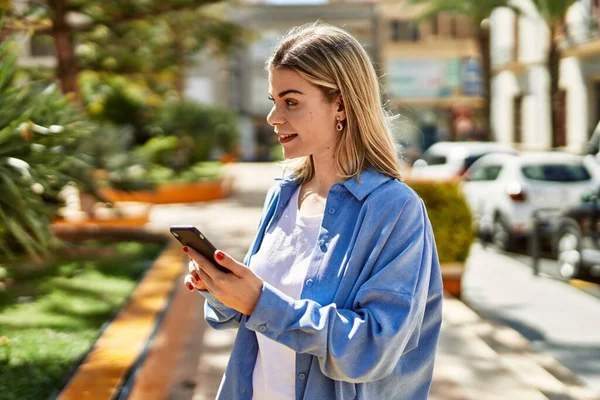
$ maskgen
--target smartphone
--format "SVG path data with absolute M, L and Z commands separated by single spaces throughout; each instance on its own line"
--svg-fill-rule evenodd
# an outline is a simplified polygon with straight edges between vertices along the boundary
M 190 247 L 206 258 L 208 260 L 221 271 L 229 273 L 231 271 L 219 265 L 214 259 L 214 254 L 216 249 L 212 244 L 196 227 L 189 225 L 177 225 L 169 227 L 171 234 L 184 246 Z

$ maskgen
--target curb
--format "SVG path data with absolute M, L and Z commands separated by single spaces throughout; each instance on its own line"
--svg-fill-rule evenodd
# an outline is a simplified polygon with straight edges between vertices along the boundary
M 106 328 L 77 369 L 70 380 L 57 398 L 58 400 L 109 399 L 127 393 L 127 388 L 135 379 L 136 368 L 143 363 L 151 338 L 156 332 L 174 293 L 177 279 L 182 273 L 183 256 L 178 245 L 173 240 L 150 267 L 118 314 Z

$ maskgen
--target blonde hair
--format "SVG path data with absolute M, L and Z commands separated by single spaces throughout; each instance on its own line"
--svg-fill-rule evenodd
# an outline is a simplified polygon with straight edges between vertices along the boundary
M 321 89 L 326 99 L 332 104 L 340 94 L 346 114 L 345 129 L 339 136 L 335 151 L 335 160 L 338 175 L 346 180 L 355 176 L 359 177 L 360 172 L 371 166 L 383 173 L 398 180 L 402 179 L 393 138 L 387 123 L 387 118 L 380 97 L 379 84 L 375 70 L 367 53 L 355 38 L 341 28 L 317 22 L 293 28 L 279 40 L 271 56 L 266 63 L 266 69 L 277 68 L 289 68 L 295 70 L 304 78 Z M 315 170 L 312 155 L 303 158 L 294 169 L 295 176 L 303 183 L 309 181 L 314 175 Z

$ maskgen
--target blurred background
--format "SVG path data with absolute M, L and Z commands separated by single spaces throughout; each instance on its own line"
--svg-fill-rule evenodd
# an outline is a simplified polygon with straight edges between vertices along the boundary
M 266 190 L 281 170 L 282 151 L 265 117 L 271 109 L 265 63 L 278 38 L 292 27 L 318 20 L 344 28 L 356 37 L 370 55 L 378 75 L 399 159 L 407 183 L 425 200 L 435 232 L 448 299 L 432 395 L 434 399 L 600 399 L 600 3 L 596 0 L 160 0 L 0 0 L 0 377 L 0 399 L 80 398 L 79 373 L 101 337 L 169 248 L 164 235 L 170 224 L 191 223 L 210 230 L 215 242 L 241 259 L 252 239 Z M 198 316 L 188 318 L 176 334 L 163 318 L 180 294 L 181 259 L 172 277 L 162 281 L 165 303 L 146 319 L 153 333 L 129 327 L 143 350 L 127 358 L 112 391 L 97 398 L 214 398 L 232 336 L 210 336 Z M 169 365 L 156 339 L 169 330 L 171 337 L 202 339 L 189 356 Z M 155 368 L 163 364 L 164 389 L 147 389 L 137 371 Z M 189 299 L 185 316 L 202 307 Z M 143 362 L 148 355 L 162 361 L 154 364 Z M 184 350 L 171 342 L 173 355 Z M 209 222 L 218 214 L 220 225 Z

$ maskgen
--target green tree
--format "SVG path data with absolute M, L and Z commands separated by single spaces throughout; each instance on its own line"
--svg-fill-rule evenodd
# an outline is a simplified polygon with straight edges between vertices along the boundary
M 187 56 L 205 47 L 220 52 L 226 52 L 239 43 L 240 28 L 222 19 L 223 11 L 216 7 L 205 7 L 219 2 L 219 0 L 151 0 L 147 1 L 127 0 L 41 0 L 33 2 L 17 2 L 6 12 L 7 26 L 5 30 L 12 31 L 32 30 L 38 33 L 46 33 L 52 36 L 57 58 L 57 74 L 63 93 L 74 93 L 76 99 L 80 100 L 78 74 L 81 69 L 86 69 L 114 74 L 134 74 L 159 75 L 170 72 L 175 75 L 175 87 L 182 91 L 181 76 Z
M 550 90 L 552 133 L 552 147 L 565 146 L 564 118 L 565 118 L 565 100 L 563 95 L 559 88 L 561 52 L 557 38 L 557 34 L 562 30 L 565 15 L 570 7 L 579 0 L 533 0 L 534 4 L 549 28 L 549 49 L 547 57 L 547 66 L 550 78 Z
M 483 123 L 486 134 L 490 139 L 491 133 L 490 115 L 491 105 L 491 83 L 492 73 L 490 47 L 490 34 L 489 25 L 487 20 L 493 11 L 499 7 L 508 7 L 518 12 L 512 4 L 512 0 L 409 0 L 414 4 L 420 4 L 424 5 L 424 10 L 419 19 L 425 19 L 433 17 L 441 13 L 448 12 L 466 17 L 472 24 L 475 31 L 475 35 L 481 59 L 481 65 L 482 81 L 484 85 Z

